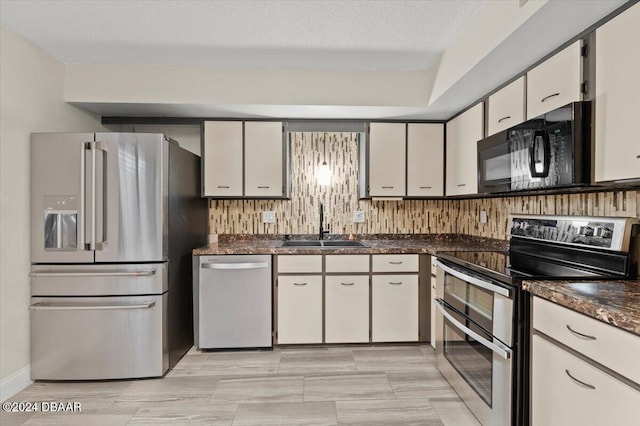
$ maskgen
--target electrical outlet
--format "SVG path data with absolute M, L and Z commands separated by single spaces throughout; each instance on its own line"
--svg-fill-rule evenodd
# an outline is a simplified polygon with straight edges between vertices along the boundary
M 486 224 L 487 222 L 487 212 L 485 210 L 481 210 L 483 211 L 480 211 L 480 223 L 482 224 Z
M 276 221 L 275 211 L 263 211 L 262 214 L 262 222 L 265 223 L 275 223 Z
M 361 223 L 365 222 L 365 212 L 360 210 L 357 210 L 353 212 L 353 222 L 356 223 Z

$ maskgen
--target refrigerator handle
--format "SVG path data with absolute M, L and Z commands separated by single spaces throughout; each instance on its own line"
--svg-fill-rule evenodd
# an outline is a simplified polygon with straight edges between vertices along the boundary
M 103 250 L 107 242 L 106 236 L 107 234 L 106 212 L 107 206 L 107 193 L 106 189 L 107 181 L 107 157 L 108 151 L 106 143 L 99 141 L 93 142 L 93 152 L 92 156 L 93 166 L 93 173 L 92 177 L 93 183 L 93 197 L 92 201 L 94 220 L 93 219 L 92 236 L 94 244 L 93 250 Z M 96 155 L 98 150 L 103 151 L 102 183 L 103 187 L 101 192 L 102 196 L 100 208 L 98 210 L 96 195 L 98 182 L 96 168 Z M 102 240 L 97 242 L 97 224 L 98 214 L 101 214 L 102 234 Z
M 89 249 L 94 251 L 96 247 L 95 243 L 96 237 L 96 169 L 96 155 L 95 142 L 90 142 L 91 162 L 91 183 L 90 181 L 91 189 L 91 213 L 92 217 L 91 219 L 90 236 Z
M 85 250 L 85 231 L 86 233 L 85 224 L 85 202 L 86 180 L 86 157 L 87 143 L 83 142 L 81 145 L 80 160 L 80 189 L 78 215 L 78 245 L 79 250 Z

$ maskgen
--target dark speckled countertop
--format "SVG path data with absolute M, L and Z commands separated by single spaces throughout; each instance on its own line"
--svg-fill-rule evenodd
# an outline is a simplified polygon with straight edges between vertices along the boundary
M 399 253 L 434 254 L 438 251 L 504 250 L 508 249 L 508 241 L 475 237 L 458 234 L 367 234 L 353 236 L 367 247 L 281 247 L 285 235 L 220 235 L 218 242 L 194 249 L 193 255 L 250 254 L 376 254 Z M 317 236 L 303 235 L 293 235 L 290 239 L 317 239 Z M 328 239 L 346 239 L 346 236 L 333 236 Z
M 522 285 L 524 289 L 536 295 L 591 317 L 610 324 L 640 336 L 640 280 L 620 281 L 577 281 L 523 281 Z

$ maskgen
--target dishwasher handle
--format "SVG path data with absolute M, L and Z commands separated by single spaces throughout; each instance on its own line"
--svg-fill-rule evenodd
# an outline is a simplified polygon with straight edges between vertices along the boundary
M 207 262 L 201 264 L 201 268 L 205 269 L 224 270 L 237 270 L 256 269 L 260 269 L 267 268 L 270 264 L 267 262 L 247 262 L 227 263 Z

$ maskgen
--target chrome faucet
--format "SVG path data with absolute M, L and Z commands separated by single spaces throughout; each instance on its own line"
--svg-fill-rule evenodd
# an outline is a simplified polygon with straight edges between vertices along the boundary
M 324 229 L 324 207 L 322 203 L 320 203 L 319 208 L 319 238 L 320 240 L 324 240 L 325 234 L 329 234 L 330 230 L 329 231 L 329 227 L 327 224 L 327 230 Z

